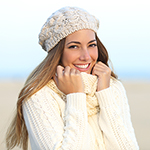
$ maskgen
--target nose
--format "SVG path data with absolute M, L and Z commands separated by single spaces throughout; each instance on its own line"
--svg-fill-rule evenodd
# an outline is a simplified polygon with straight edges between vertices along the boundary
M 90 59 L 91 59 L 91 57 L 87 48 L 85 48 L 81 50 L 80 58 L 78 58 L 82 61 L 86 61 Z

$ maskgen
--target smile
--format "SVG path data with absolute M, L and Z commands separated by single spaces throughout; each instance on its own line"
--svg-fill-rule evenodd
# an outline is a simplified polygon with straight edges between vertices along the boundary
M 91 65 L 91 63 L 87 63 L 89 64 L 79 64 L 81 65 L 77 64 L 79 65 L 74 65 L 76 68 L 77 69 L 82 72 L 84 72 L 88 71 Z
M 81 69 L 85 69 L 89 67 L 88 66 L 91 64 L 88 64 L 84 65 L 76 65 L 74 66 Z

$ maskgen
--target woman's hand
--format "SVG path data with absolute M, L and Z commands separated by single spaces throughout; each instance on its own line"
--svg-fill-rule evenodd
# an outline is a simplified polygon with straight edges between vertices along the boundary
M 80 72 L 80 71 L 74 68 L 70 68 L 69 66 L 65 67 L 65 68 L 59 65 L 58 67 L 57 65 L 57 72 L 56 70 L 57 76 L 54 77 L 54 80 L 59 90 L 63 92 L 63 93 L 67 95 L 67 94 L 80 92 L 84 92 L 84 87 Z
M 98 82 L 97 91 L 100 91 L 109 87 L 110 85 L 111 70 L 110 68 L 103 63 L 101 62 L 97 62 L 99 63 L 95 64 L 94 69 L 93 67 L 92 75 L 94 75 L 98 76 Z

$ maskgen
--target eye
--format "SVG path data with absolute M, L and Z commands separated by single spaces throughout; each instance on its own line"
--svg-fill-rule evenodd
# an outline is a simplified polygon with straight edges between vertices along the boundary
M 96 47 L 98 45 L 94 43 L 92 44 L 90 44 L 89 47 Z
M 75 45 L 71 45 L 73 46 L 69 46 L 69 49 L 74 49 L 79 48 Z

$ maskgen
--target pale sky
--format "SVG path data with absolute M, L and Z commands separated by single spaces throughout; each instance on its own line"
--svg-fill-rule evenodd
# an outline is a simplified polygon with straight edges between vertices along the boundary
M 45 22 L 48 17 L 55 11 L 65 6 L 77 6 L 82 8 L 88 11 L 99 19 L 100 23 L 100 27 L 98 33 L 100 39 L 107 49 L 116 72 L 122 77 L 125 75 L 131 75 L 136 73 L 145 75 L 145 77 L 150 76 L 150 16 L 150 5 L 149 0 L 128 0 L 124 1 L 118 0 L 94 0 L 87 2 L 88 1 L 77 0 L 73 1 L 69 0 L 53 0 L 55 1 L 47 0 L 36 1 L 34 0 L 1 0 L 0 3 L 0 77 L 8 77 L 21 76 L 26 77 L 42 60 L 46 55 L 46 54 L 38 44 L 38 35 L 40 31 L 42 26 Z

